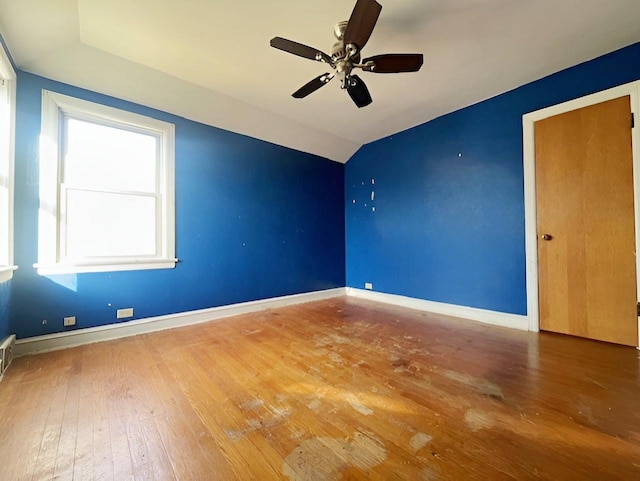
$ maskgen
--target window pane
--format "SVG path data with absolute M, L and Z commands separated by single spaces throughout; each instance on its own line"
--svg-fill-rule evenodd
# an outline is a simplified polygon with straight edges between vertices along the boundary
M 156 167 L 157 137 L 79 120 L 72 118 L 66 118 L 66 137 L 64 167 L 64 183 L 69 185 L 110 190 L 134 191 L 156 193 Z
M 8 228 L 9 202 L 8 204 L 9 194 L 8 187 L 3 184 L 3 178 L 0 174 L 0 265 L 8 265 L 9 261 L 8 257 L 9 247 L 9 239 L 10 233 L 8 232 Z M 8 183 L 8 178 L 4 180 Z
M 72 258 L 85 257 L 146 256 L 156 255 L 156 197 L 146 196 L 93 192 L 67 189 L 66 229 L 67 243 L 67 256 Z
M 6 266 L 10 264 L 9 253 L 9 247 L 13 234 L 10 230 L 9 219 L 10 214 L 9 209 L 9 203 L 10 193 L 9 188 L 11 183 L 9 176 L 10 171 L 9 166 L 10 161 L 11 129 L 10 121 L 11 117 L 11 106 L 8 86 L 6 80 L 0 83 L 0 265 Z

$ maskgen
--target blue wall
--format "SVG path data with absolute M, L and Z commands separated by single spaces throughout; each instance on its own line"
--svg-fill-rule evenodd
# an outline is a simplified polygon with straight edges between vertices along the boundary
M 365 146 L 347 163 L 345 174 L 347 286 L 363 288 L 365 282 L 372 282 L 374 290 L 428 300 L 518 314 L 526 314 L 522 121 L 523 114 L 635 80 L 640 79 L 640 43 L 563 71 L 491 99 Z M 375 191 L 375 201 L 371 200 L 371 191 Z
M 136 319 L 291 294 L 344 286 L 344 166 L 325 159 L 190 121 L 151 109 L 48 80 L 25 72 L 19 72 L 17 98 L 15 204 L 15 261 L 20 267 L 10 284 L 10 328 L 19 338 L 61 331 L 64 316 L 77 316 L 77 329 L 116 322 L 116 308 L 135 308 Z M 180 262 L 175 269 L 49 276 L 39 276 L 32 266 L 37 260 L 38 196 L 38 144 L 42 88 L 124 109 L 174 123 L 176 127 L 176 251 Z M 5 295 L 6 287 L 0 287 L 0 297 Z
M 79 328 L 114 323 L 117 308 L 134 307 L 136 319 L 345 285 L 345 264 L 347 285 L 359 288 L 372 281 L 375 290 L 424 299 L 518 314 L 526 314 L 522 148 L 522 114 L 640 78 L 640 44 L 636 44 L 364 147 L 344 166 L 327 160 L 193 122 L 161 112 L 19 72 L 16 139 L 15 260 L 20 267 L 12 281 L 0 285 L 0 336 L 13 331 L 23 337 L 62 331 L 62 317 L 76 315 Z M 176 197 L 177 255 L 181 261 L 175 269 L 40 277 L 32 267 L 37 251 L 38 172 L 37 155 L 40 120 L 40 93 L 43 88 L 155 117 L 176 124 Z

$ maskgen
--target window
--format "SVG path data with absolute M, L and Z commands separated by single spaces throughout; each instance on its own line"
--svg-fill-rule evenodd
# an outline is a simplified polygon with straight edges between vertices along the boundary
M 13 264 L 13 184 L 14 130 L 15 108 L 15 92 L 16 76 L 7 54 L 0 45 L 0 283 L 11 279 L 13 272 L 16 268 Z
M 155 119 L 43 90 L 42 117 L 42 132 L 40 144 L 40 199 L 38 273 L 46 274 L 165 268 L 175 267 L 174 224 L 174 125 Z

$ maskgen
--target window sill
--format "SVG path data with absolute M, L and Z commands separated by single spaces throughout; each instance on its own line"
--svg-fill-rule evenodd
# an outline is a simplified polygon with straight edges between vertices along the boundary
M 70 274 L 98 272 L 108 272 L 138 270 L 163 269 L 173 269 L 178 261 L 177 259 L 142 259 L 140 260 L 130 260 L 120 263 L 109 262 L 101 263 L 97 262 L 77 263 L 39 264 L 34 264 L 33 267 L 36 268 L 39 275 L 47 275 Z
M 0 283 L 5 282 L 13 278 L 13 272 L 14 271 L 19 268 L 16 266 L 0 266 Z

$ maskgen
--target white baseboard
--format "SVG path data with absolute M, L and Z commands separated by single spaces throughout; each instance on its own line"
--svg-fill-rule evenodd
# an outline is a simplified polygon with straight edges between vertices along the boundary
M 20 339 L 16 341 L 14 356 L 17 357 L 35 353 L 52 351 L 87 344 L 190 325 L 213 321 L 228 317 L 274 308 L 343 296 L 347 293 L 345 287 L 247 302 L 211 308 L 143 319 L 96 327 L 76 330 L 53 334 Z
M 499 326 L 524 330 L 528 330 L 528 318 L 524 316 L 436 302 L 396 295 L 353 288 L 337 288 L 325 290 L 267 299 L 143 319 L 95 327 L 21 339 L 15 342 L 14 357 L 56 350 L 174 328 L 218 320 L 224 318 L 258 311 L 347 295 L 437 314 L 461 318 Z
M 444 315 L 476 321 L 497 326 L 513 328 L 521 330 L 528 330 L 529 324 L 527 316 L 499 312 L 429 301 L 397 295 L 365 290 L 349 287 L 346 295 L 395 305 L 432 313 Z

